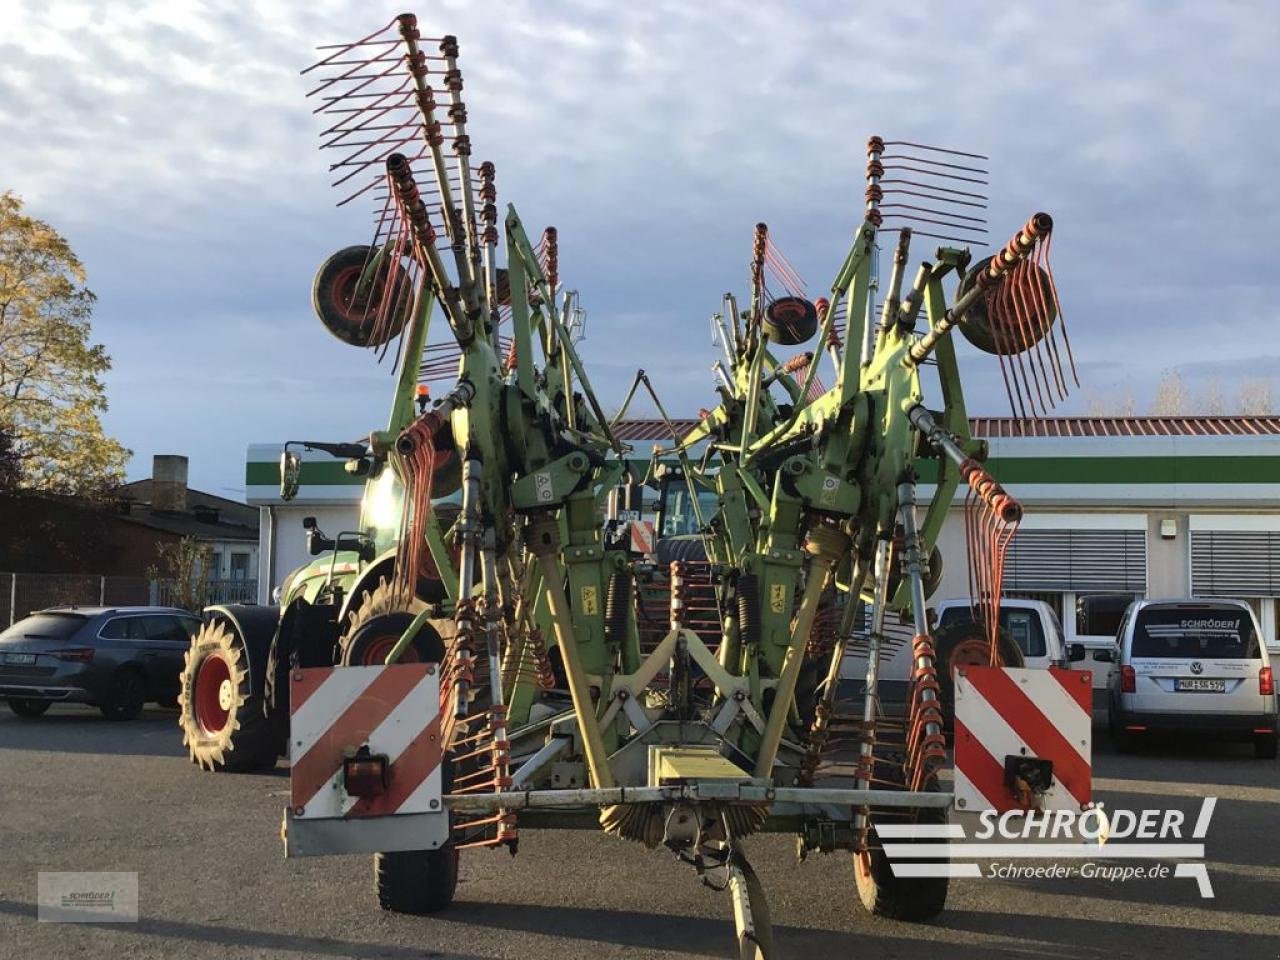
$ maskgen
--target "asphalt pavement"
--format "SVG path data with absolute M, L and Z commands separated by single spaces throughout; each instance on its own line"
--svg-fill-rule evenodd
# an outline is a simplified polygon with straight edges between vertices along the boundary
M 437 918 L 415 918 L 381 913 L 374 903 L 368 857 L 285 860 L 277 831 L 288 788 L 287 767 L 260 776 L 200 773 L 185 757 L 173 712 L 150 708 L 136 723 L 111 723 L 85 708 L 58 707 L 37 721 L 23 721 L 0 710 L 0 958 L 330 958 L 513 958 L 730 957 L 735 954 L 728 897 L 699 885 L 692 871 L 669 855 L 590 831 L 522 831 L 519 856 L 489 850 L 464 854 L 456 904 Z M 790 837 L 754 837 L 748 852 L 768 892 L 779 956 L 807 960 L 885 957 L 991 960 L 998 958 L 1268 958 L 1280 957 L 1280 765 L 1255 759 L 1245 745 L 1158 741 L 1134 756 L 1116 756 L 1098 730 L 1094 765 L 1095 795 L 1113 808 L 1176 807 L 1193 823 L 1205 795 L 1219 798 L 1205 845 L 1214 899 L 1202 899 L 1195 881 L 1184 877 L 1143 881 L 954 879 L 947 910 L 936 922 L 916 926 L 873 918 L 859 905 L 848 855 L 813 856 L 799 864 Z M 137 871 L 141 919 L 135 923 L 37 923 L 38 871 Z

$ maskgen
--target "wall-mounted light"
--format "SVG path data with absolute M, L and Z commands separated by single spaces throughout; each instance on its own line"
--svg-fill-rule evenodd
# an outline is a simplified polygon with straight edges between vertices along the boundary
M 1176 518 L 1163 518 L 1160 522 L 1160 535 L 1163 540 L 1176 539 L 1178 524 Z

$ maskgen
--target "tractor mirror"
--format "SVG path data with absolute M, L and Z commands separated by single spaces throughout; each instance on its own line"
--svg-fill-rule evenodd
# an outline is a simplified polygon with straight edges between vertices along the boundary
M 281 454 L 280 467 L 280 498 L 285 501 L 291 501 L 298 494 L 301 463 L 300 455 L 287 449 Z

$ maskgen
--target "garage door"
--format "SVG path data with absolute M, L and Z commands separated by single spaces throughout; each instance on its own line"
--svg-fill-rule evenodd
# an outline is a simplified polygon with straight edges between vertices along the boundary
M 1022 529 L 1015 536 L 1006 561 L 1004 588 L 1019 591 L 1106 592 L 1144 594 L 1146 589 L 1146 532 L 1138 529 Z

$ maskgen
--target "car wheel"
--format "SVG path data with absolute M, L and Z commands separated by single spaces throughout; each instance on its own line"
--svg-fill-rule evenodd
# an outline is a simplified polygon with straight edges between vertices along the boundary
M 1112 711 L 1109 715 L 1109 732 L 1117 752 L 1123 754 L 1133 753 L 1137 746 L 1137 734 L 1124 728 L 1115 714 Z
M 141 713 L 146 701 L 146 692 L 144 678 L 134 670 L 126 669 L 118 672 L 113 679 L 105 699 L 99 709 L 108 720 L 125 721 L 136 719 Z
M 24 719 L 34 719 L 44 714 L 49 708 L 52 702 L 45 700 L 23 699 L 9 699 L 8 704 L 13 713 Z
M 1278 742 L 1280 738 L 1275 732 L 1254 735 L 1254 752 L 1256 758 L 1266 760 L 1276 760 L 1278 752 Z

